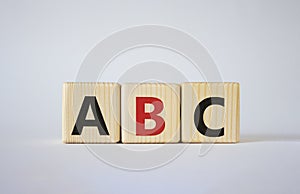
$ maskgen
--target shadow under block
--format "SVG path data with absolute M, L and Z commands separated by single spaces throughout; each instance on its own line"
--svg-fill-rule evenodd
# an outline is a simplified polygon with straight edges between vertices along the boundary
M 181 128 L 182 142 L 196 142 L 200 143 L 202 142 L 207 143 L 211 142 L 222 143 L 234 143 L 239 142 L 240 134 L 240 120 L 239 85 L 238 83 L 212 83 L 201 82 L 197 83 L 183 83 L 181 86 Z M 220 130 L 223 128 L 224 135 Z M 206 131 L 202 129 L 207 129 Z
M 144 83 L 140 84 L 122 84 L 121 93 L 121 105 L 122 139 L 123 143 L 174 143 L 179 142 L 180 138 L 180 85 L 174 84 L 152 83 Z M 155 113 L 149 117 L 147 117 L 150 113 Z
M 63 88 L 63 92 L 62 133 L 63 143 L 115 143 L 120 141 L 120 85 L 116 83 L 64 83 Z M 74 131 L 75 125 L 76 122 L 76 128 Z M 80 122 L 86 122 L 81 124 Z M 100 136 L 100 131 L 102 132 Z

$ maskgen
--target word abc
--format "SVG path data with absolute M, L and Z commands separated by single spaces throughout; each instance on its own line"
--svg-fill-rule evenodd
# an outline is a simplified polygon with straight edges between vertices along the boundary
M 75 82 L 73 83 L 64 83 L 63 88 L 63 104 L 62 135 L 64 143 L 116 143 L 120 142 L 125 143 L 176 143 L 180 142 L 187 143 L 203 143 L 211 142 L 224 143 L 235 143 L 239 141 L 239 132 L 240 126 L 239 111 L 240 107 L 239 100 L 239 83 L 220 83 L 197 82 L 178 84 L 156 83 L 130 83 L 120 85 L 116 83 L 79 83 Z

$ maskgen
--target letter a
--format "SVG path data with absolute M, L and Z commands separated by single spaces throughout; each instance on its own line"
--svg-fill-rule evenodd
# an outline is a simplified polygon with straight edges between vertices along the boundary
M 109 135 L 104 119 L 99 106 L 97 100 L 95 96 L 85 96 L 83 103 L 80 110 L 79 114 L 72 132 L 72 135 L 81 135 L 84 126 L 96 126 L 98 129 L 100 135 Z M 88 111 L 90 105 L 95 119 L 93 120 L 87 120 L 86 118 Z

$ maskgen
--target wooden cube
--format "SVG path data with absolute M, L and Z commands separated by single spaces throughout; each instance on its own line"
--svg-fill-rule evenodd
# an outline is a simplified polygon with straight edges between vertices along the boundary
M 121 101 L 122 141 L 124 143 L 164 143 L 179 142 L 180 138 L 180 86 L 175 84 L 151 83 L 144 84 L 123 84 L 121 90 Z
M 240 112 L 239 93 L 239 83 L 198 83 L 183 83 L 181 86 L 181 100 L 182 104 L 181 109 L 181 124 L 182 142 L 199 142 L 233 143 L 238 142 L 240 134 L 240 120 L 239 116 Z
M 63 143 L 115 143 L 120 141 L 120 85 L 115 83 L 64 83 L 63 88 L 63 95 L 62 130 Z

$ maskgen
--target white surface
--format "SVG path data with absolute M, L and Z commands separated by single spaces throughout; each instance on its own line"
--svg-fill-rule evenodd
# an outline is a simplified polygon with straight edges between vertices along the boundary
M 164 192 L 173 193 L 224 193 L 269 193 L 299 193 L 300 186 L 298 182 L 300 174 L 298 165 L 300 161 L 299 153 L 300 149 L 299 143 L 300 137 L 277 137 L 263 136 L 259 137 L 250 136 L 246 139 L 242 138 L 241 144 L 222 144 L 214 145 L 211 151 L 203 157 L 198 157 L 199 145 L 195 144 L 190 145 L 184 153 L 175 160 L 167 165 L 160 168 L 147 171 L 136 172 L 119 170 L 100 161 L 87 151 L 85 145 L 63 145 L 58 141 L 40 139 L 36 140 L 19 142 L 17 146 L 8 142 L 1 146 L 1 190 L 6 193 L 114 193 L 160 193 Z M 112 146 L 96 145 L 107 149 Z M 183 146 L 183 143 L 169 146 Z M 130 145 L 135 147 L 140 145 Z
M 299 1 L 242 0 L 216 1 L 127 1 L 7 1 L 1 0 L 0 11 L 1 116 L 1 133 L 0 188 L 2 193 L 81 193 L 85 192 L 98 193 L 117 193 L 121 191 L 127 193 L 152 193 L 162 190 L 166 192 L 219 193 L 225 190 L 229 193 L 299 193 L 299 115 L 300 105 L 299 78 L 300 48 Z M 241 131 L 242 143 L 234 145 L 217 145 L 204 157 L 198 157 L 198 145 L 192 145 L 175 161 L 161 168 L 144 172 L 128 172 L 113 168 L 99 161 L 89 153 L 83 145 L 61 145 L 61 98 L 62 82 L 74 81 L 81 62 L 93 46 L 113 32 L 131 26 L 144 24 L 156 24 L 172 26 L 189 33 L 198 39 L 208 48 L 215 60 L 225 81 L 238 81 L 241 85 Z M 186 62 L 179 61 L 182 67 L 186 67 Z M 250 141 L 243 142 L 247 137 Z

